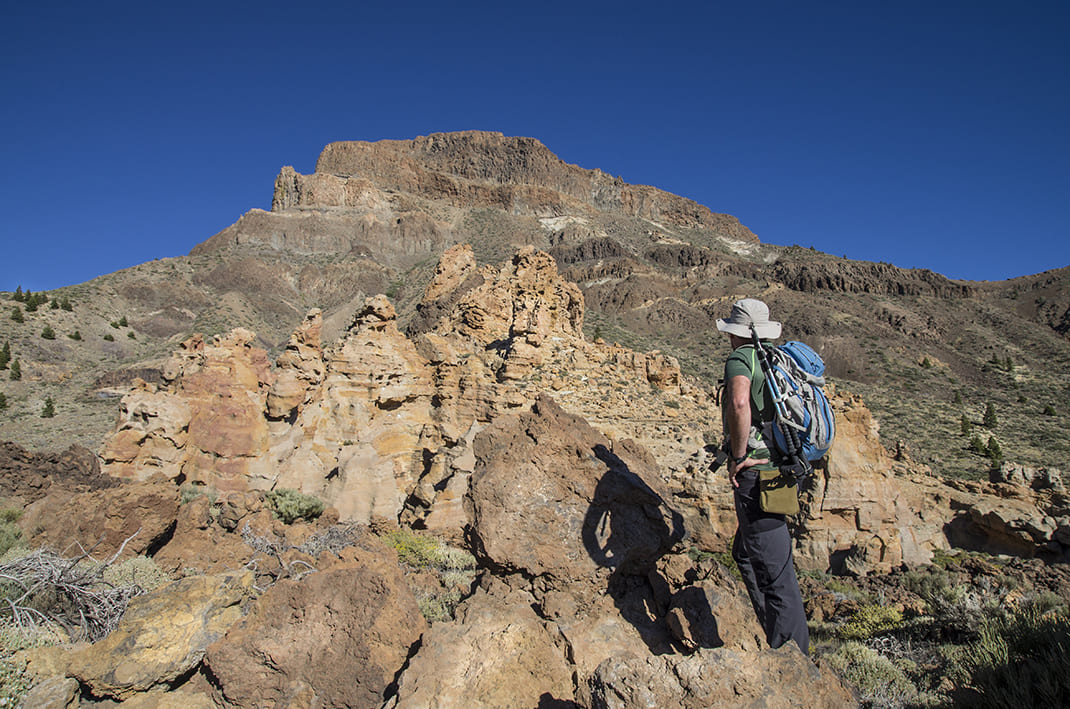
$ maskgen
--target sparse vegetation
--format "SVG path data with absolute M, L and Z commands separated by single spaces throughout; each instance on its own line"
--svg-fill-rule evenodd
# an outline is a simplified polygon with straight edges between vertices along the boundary
M 21 517 L 23 512 L 21 509 L 9 508 L 0 508 L 0 557 L 4 557 L 11 549 L 18 547 L 22 545 L 22 533 L 17 524 L 17 520 Z
M 41 333 L 41 338 L 49 340 L 55 340 L 56 336 L 55 332 L 51 326 L 45 325 Z
M 979 638 L 962 652 L 959 659 L 961 665 L 960 684 L 966 689 L 955 705 L 983 709 L 1009 707 L 1053 707 L 1063 705 L 1070 694 L 1070 673 L 1065 672 L 1070 659 L 1070 618 L 1064 613 L 1046 613 L 1034 605 L 1030 605 L 1008 616 L 988 617 L 982 625 Z
M 466 551 L 449 546 L 442 539 L 403 528 L 388 533 L 382 539 L 397 551 L 400 562 L 414 569 L 435 572 L 442 587 L 436 592 L 430 592 L 425 588 L 414 588 L 422 615 L 430 622 L 451 620 L 456 607 L 469 591 L 475 577 L 477 564 L 475 558 Z
M 46 398 L 46 399 L 41 412 L 41 418 L 51 418 L 55 416 L 55 409 L 53 400 L 51 396 Z
M 17 305 L 12 308 L 10 317 L 14 322 L 19 323 L 24 323 L 25 320 L 22 309 Z
M 989 437 L 988 442 L 985 448 L 985 454 L 993 463 L 997 463 L 1002 460 L 1003 456 L 1002 449 L 995 437 Z
M 300 519 L 311 521 L 319 517 L 325 508 L 324 502 L 316 497 L 302 493 L 296 490 L 287 488 L 282 488 L 266 493 L 265 499 L 276 517 L 287 524 L 291 524 Z
M 993 429 L 997 427 L 998 421 L 994 404 L 990 402 L 986 404 L 983 420 L 983 424 L 986 428 Z
M 10 380 L 15 381 L 21 380 L 22 376 L 21 364 L 19 359 L 14 359 L 11 363 L 9 369 L 9 376 Z
M 0 619 L 25 631 L 61 629 L 69 639 L 94 641 L 107 635 L 118 623 L 130 599 L 147 591 L 146 584 L 158 583 L 161 577 L 158 573 L 149 575 L 151 579 L 142 578 L 148 574 L 137 571 L 136 564 L 156 566 L 148 560 L 140 562 L 124 562 L 132 565 L 126 569 L 115 563 L 126 543 L 106 561 L 97 561 L 86 550 L 73 557 L 64 557 L 46 549 L 38 549 L 0 563 L 0 577 L 5 581 L 0 587 Z M 120 583 L 124 579 L 131 579 L 130 583 Z

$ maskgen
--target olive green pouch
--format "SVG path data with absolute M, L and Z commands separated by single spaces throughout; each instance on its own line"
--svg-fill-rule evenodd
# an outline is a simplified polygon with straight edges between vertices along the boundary
M 797 488 L 794 478 L 790 475 L 777 470 L 761 470 L 759 474 L 759 498 L 761 509 L 768 513 L 791 515 L 796 514 L 800 511 Z

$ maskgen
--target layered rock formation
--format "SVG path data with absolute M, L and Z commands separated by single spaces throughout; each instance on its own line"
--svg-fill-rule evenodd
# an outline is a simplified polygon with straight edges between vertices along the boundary
M 231 245 L 258 245 L 300 253 L 374 254 L 393 265 L 409 265 L 428 255 L 438 253 L 455 240 L 454 210 L 501 209 L 514 216 L 545 219 L 601 213 L 632 217 L 688 228 L 708 229 L 734 240 L 752 244 L 758 239 L 734 217 L 714 213 L 698 203 L 649 186 L 630 185 L 599 170 L 588 170 L 563 162 L 539 141 L 531 138 L 506 137 L 499 133 L 473 131 L 435 134 L 407 141 L 335 142 L 323 149 L 313 175 L 299 174 L 285 166 L 276 179 L 271 212 L 252 210 L 237 223 L 196 248 L 193 253 L 206 253 Z M 438 206 L 428 211 L 427 201 Z
M 711 549 L 725 548 L 736 528 L 730 491 L 721 473 L 711 473 L 708 440 L 719 438 L 720 411 L 703 387 L 682 376 L 673 358 L 586 341 L 582 333 L 583 298 L 577 287 L 561 278 L 551 257 L 528 247 L 502 266 L 478 266 L 470 248 L 460 245 L 445 252 L 406 336 L 399 331 L 392 305 L 383 295 L 366 300 L 345 337 L 331 348 L 321 346 L 321 314 L 311 311 L 271 370 L 264 352 L 251 345 L 252 333 L 237 331 L 217 341 L 188 340 L 165 369 L 161 386 L 143 384 L 124 398 L 119 427 L 103 448 L 104 470 L 120 478 L 143 479 L 158 472 L 175 481 L 220 490 L 291 488 L 326 499 L 342 520 L 365 523 L 380 520 L 428 528 L 459 539 L 472 519 L 463 506 L 478 455 L 472 444 L 477 433 L 505 413 L 527 409 L 543 391 L 614 440 L 633 439 L 651 453 L 671 499 L 697 545 Z M 799 531 L 799 562 L 806 567 L 864 572 L 927 562 L 934 550 L 948 547 L 947 523 L 974 505 L 915 466 L 891 459 L 880 444 L 875 421 L 859 398 L 834 396 L 840 433 L 827 465 L 814 480 Z M 1031 553 L 1063 553 L 1057 541 L 1058 513 L 1035 536 Z M 973 513 L 975 527 L 991 514 Z

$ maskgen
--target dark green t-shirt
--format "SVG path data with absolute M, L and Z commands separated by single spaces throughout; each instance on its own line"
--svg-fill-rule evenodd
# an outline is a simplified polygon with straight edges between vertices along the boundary
M 772 403 L 765 386 L 765 377 L 753 345 L 747 344 L 735 349 L 726 362 L 724 374 L 725 383 L 735 376 L 746 376 L 751 382 L 751 394 L 750 399 L 752 424 L 749 445 L 751 457 L 772 459 L 768 447 L 763 440 L 761 423 L 772 419 Z M 775 469 L 775 464 L 756 466 L 761 469 Z

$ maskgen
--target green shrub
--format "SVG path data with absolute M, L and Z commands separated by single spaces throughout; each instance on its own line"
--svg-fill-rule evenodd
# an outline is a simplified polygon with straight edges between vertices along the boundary
M 856 641 L 849 641 L 824 659 L 838 674 L 857 688 L 864 706 L 876 708 L 913 706 L 919 704 L 918 690 L 903 670 L 898 667 L 889 659 Z
M 17 306 L 13 306 L 10 317 L 15 323 L 21 323 L 25 322 L 23 313 L 21 309 Z
M 961 431 L 963 435 L 969 435 L 972 431 L 972 423 L 968 417 L 965 413 L 963 413 L 960 420 L 960 425 Z
M 20 360 L 16 359 L 11 362 L 9 370 L 10 370 L 9 375 L 10 380 L 15 381 L 21 380 L 22 375 L 21 368 Z
M 0 410 L 3 410 L 7 408 L 8 404 L 6 396 L 3 392 L 0 392 Z
M 184 505 L 201 496 L 207 496 L 210 504 L 214 504 L 217 496 L 217 492 L 214 488 L 199 484 L 187 483 L 180 486 L 180 504 Z
M 888 631 L 903 627 L 903 617 L 900 609 L 871 604 L 867 604 L 861 607 L 850 620 L 838 628 L 836 634 L 843 640 L 863 640 Z
M 81 332 L 77 330 L 67 336 L 71 339 L 78 341 L 82 340 Z
M 1064 614 L 1042 613 L 1037 606 L 1027 606 L 1009 617 L 988 619 L 981 627 L 980 637 L 963 651 L 959 658 L 964 675 L 960 682 L 962 696 L 955 706 L 982 707 L 1046 707 L 1063 706 L 1070 695 L 1070 674 L 1066 670 L 1070 661 L 1070 617 Z
M 985 455 L 994 462 L 999 462 L 1003 457 L 1002 449 L 994 436 L 989 438 L 985 451 Z
M 109 566 L 104 569 L 102 575 L 103 581 L 117 587 L 136 586 L 147 592 L 155 589 L 173 580 L 156 563 L 152 558 L 139 555 Z
M 1049 403 L 1044 407 L 1043 414 L 1047 416 L 1055 416 L 1056 412 L 1055 408 Z
M 418 606 L 422 614 L 428 622 L 453 620 L 455 609 L 462 599 L 462 592 L 458 589 L 452 589 L 441 593 L 421 595 L 417 599 Z
M 55 409 L 53 400 L 51 397 L 47 397 L 41 412 L 41 418 L 51 418 L 55 416 Z
M 21 530 L 16 523 L 22 514 L 22 510 L 9 508 L 0 509 L 0 558 L 13 548 L 23 546 L 22 535 Z
M 0 370 L 7 368 L 11 360 L 11 350 L 9 341 L 5 341 L 4 345 L 0 350 Z
M 107 341 L 112 342 L 114 341 L 114 337 L 112 334 L 108 333 L 103 336 L 103 340 Z
M 995 428 L 998 424 L 998 420 L 995 409 L 994 404 L 990 402 L 986 405 L 986 409 L 983 418 L 983 425 L 987 428 Z
M 269 506 L 273 510 L 274 516 L 287 524 L 291 524 L 299 519 L 310 521 L 319 517 L 324 510 L 325 506 L 323 501 L 313 496 L 307 495 L 293 489 L 282 488 L 268 492 L 265 496 Z
M 32 685 L 30 678 L 25 674 L 24 670 L 8 659 L 16 652 L 33 648 L 61 644 L 66 639 L 48 629 L 38 628 L 19 628 L 7 622 L 0 622 L 0 707 L 22 707 L 24 698 Z
M 383 540 L 397 551 L 399 561 L 415 568 L 443 571 L 452 570 L 470 570 L 476 568 L 476 559 L 466 551 L 449 546 L 440 539 L 426 534 L 419 534 L 407 529 L 400 529 L 391 532 L 384 536 Z

